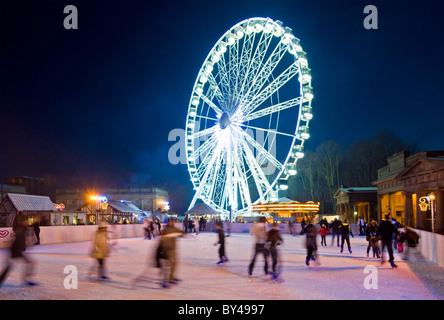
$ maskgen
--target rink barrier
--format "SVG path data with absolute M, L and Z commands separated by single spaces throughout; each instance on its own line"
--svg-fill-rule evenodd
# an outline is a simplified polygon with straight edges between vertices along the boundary
M 89 241 L 93 240 L 94 234 L 97 229 L 97 225 L 73 225 L 69 226 L 40 226 L 40 244 L 52 244 L 85 241 Z M 109 225 L 108 231 L 111 239 L 125 238 L 140 237 L 144 236 L 143 224 L 129 224 L 125 225 L 117 224 L 115 225 Z M 14 237 L 12 228 L 4 227 L 0 227 L 0 248 L 7 248 L 12 244 Z M 254 223 L 231 223 L 231 233 L 248 233 Z M 281 234 L 289 234 L 288 224 L 279 224 Z M 293 229 L 295 233 L 300 234 L 301 232 L 301 225 L 295 222 Z M 206 232 L 210 232 L 214 231 L 214 227 L 213 223 L 206 223 Z M 175 223 L 176 228 L 183 230 L 183 223 Z M 358 229 L 356 225 L 352 225 L 352 229 L 355 235 Z M 227 234 L 228 231 L 228 227 L 226 223 L 224 225 L 224 229 Z M 28 228 L 28 232 L 33 229 L 32 228 Z M 268 224 L 268 228 L 272 225 Z
M 414 229 L 415 232 L 417 232 L 420 238 L 418 248 L 422 255 L 428 260 L 439 265 L 440 267 L 444 268 L 444 235 L 429 232 L 422 230 Z

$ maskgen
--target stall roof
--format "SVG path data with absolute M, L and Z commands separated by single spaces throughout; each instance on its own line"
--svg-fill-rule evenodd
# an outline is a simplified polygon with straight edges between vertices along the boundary
M 210 206 L 203 202 L 201 202 L 195 205 L 195 206 L 184 213 L 185 214 L 196 214 L 200 215 L 207 214 L 219 214 L 221 213 Z
M 112 207 L 116 210 L 123 213 L 142 213 L 142 212 L 138 207 L 131 203 L 124 201 L 112 200 L 108 200 L 108 205 Z
M 9 199 L 18 212 L 27 211 L 57 211 L 53 203 L 48 196 L 40 196 L 34 195 L 18 194 L 8 193 L 4 200 L 5 202 L 9 197 Z

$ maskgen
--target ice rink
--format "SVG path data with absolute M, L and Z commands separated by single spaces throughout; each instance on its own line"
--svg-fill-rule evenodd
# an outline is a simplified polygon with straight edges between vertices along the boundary
M 327 246 L 318 246 L 319 265 L 312 263 L 307 268 L 305 260 L 304 236 L 283 235 L 284 243 L 279 247 L 283 281 L 276 282 L 264 277 L 262 256 L 258 257 L 252 279 L 248 278 L 247 269 L 253 253 L 254 238 L 246 233 L 233 234 L 226 238 L 226 252 L 230 262 L 218 265 L 218 247 L 212 244 L 217 241 L 216 233 L 206 232 L 198 235 L 190 234 L 177 240 L 178 262 L 176 277 L 180 279 L 179 283 L 166 288 L 160 287 L 160 270 L 154 267 L 154 253 L 159 240 L 146 240 L 142 238 L 128 238 L 116 240 L 111 255 L 106 261 L 107 276 L 111 279 L 104 281 L 96 281 L 96 261 L 89 256 L 92 242 L 82 242 L 34 246 L 27 249 L 27 254 L 35 263 L 33 280 L 39 285 L 30 287 L 24 286 L 22 280 L 24 264 L 18 259 L 0 291 L 0 300 L 13 299 L 67 299 L 108 300 L 112 299 L 137 300 L 232 300 L 345 299 L 349 300 L 360 299 L 425 299 L 429 300 L 444 299 L 444 270 L 429 263 L 416 260 L 405 262 L 395 253 L 397 268 L 393 270 L 388 262 L 382 265 L 378 259 L 367 258 L 365 237 L 357 236 L 351 239 L 353 253 L 349 254 L 346 248 L 342 254 L 336 245 L 330 246 L 331 236 L 327 237 Z M 77 270 L 77 289 L 65 289 L 65 283 L 73 284 L 73 280 L 65 281 L 66 277 L 75 275 L 71 271 L 64 273 L 66 266 L 74 266 Z M 9 249 L 0 249 L 0 266 L 4 268 Z

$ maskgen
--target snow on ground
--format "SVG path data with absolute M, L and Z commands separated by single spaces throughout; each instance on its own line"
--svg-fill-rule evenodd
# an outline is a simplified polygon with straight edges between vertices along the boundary
M 178 265 L 176 275 L 181 281 L 169 288 L 161 288 L 159 269 L 154 267 L 154 253 L 159 240 L 145 240 L 141 238 L 131 238 L 119 239 L 106 263 L 107 273 L 111 280 L 103 281 L 96 281 L 96 261 L 89 256 L 91 242 L 82 242 L 34 246 L 27 249 L 28 255 L 35 263 L 34 279 L 39 285 L 31 287 L 25 287 L 22 282 L 24 264 L 19 261 L 15 262 L 12 270 L 0 290 L 0 299 L 67 299 L 71 300 L 82 299 L 94 300 L 105 299 L 193 300 L 241 300 L 346 299 L 444 299 L 444 295 L 434 289 L 414 273 L 408 263 L 395 254 L 398 268 L 392 269 L 388 262 L 382 265 L 379 260 L 366 257 L 367 242 L 364 237 L 351 238 L 353 254 L 349 254 L 345 246 L 342 255 L 336 245 L 330 246 L 331 238 L 327 237 L 327 247 L 318 246 L 320 265 L 305 266 L 306 251 L 304 245 L 305 236 L 284 235 L 284 244 L 279 247 L 281 256 L 283 282 L 275 282 L 264 277 L 263 258 L 258 257 L 252 279 L 248 279 L 247 270 L 253 251 L 254 241 L 251 235 L 244 233 L 233 234 L 226 238 L 226 252 L 230 262 L 218 266 L 218 246 L 212 246 L 218 240 L 215 233 L 207 232 L 178 239 Z M 68 289 L 64 288 L 64 279 L 71 274 L 63 270 L 68 265 L 76 266 L 78 273 L 78 289 Z M 377 289 L 366 289 L 364 285 L 365 278 L 371 275 L 377 275 Z M 439 275 L 433 280 L 443 281 L 443 268 L 427 266 Z M 0 254 L 0 267 L 4 267 L 8 253 L 8 249 L 1 249 Z M 376 267 L 376 271 L 364 272 L 364 268 L 370 265 Z

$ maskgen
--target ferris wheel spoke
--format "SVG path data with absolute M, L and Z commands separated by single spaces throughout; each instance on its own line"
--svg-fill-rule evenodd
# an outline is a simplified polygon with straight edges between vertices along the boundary
M 214 75 L 211 72 L 208 76 L 208 81 L 210 85 L 208 90 L 209 94 L 209 96 L 215 96 L 218 102 L 221 106 L 224 106 L 226 102 L 225 99 L 225 98 L 217 82 Z
M 245 35 L 242 50 L 241 56 L 239 62 L 238 83 L 237 81 L 238 92 L 241 96 L 243 94 L 243 90 L 246 79 L 248 76 L 248 70 L 250 69 L 250 65 L 249 61 L 250 61 L 254 46 L 254 42 L 256 34 L 254 32 L 249 35 Z M 238 103 L 240 99 L 236 99 L 236 103 Z
M 281 111 L 290 108 L 300 105 L 301 101 L 301 97 L 297 97 L 286 101 L 281 103 L 276 104 L 271 106 L 249 114 L 245 116 L 240 118 L 239 121 L 243 122 L 252 120 L 269 115 L 273 113 Z
M 220 172 L 221 168 L 221 160 L 223 157 L 224 153 L 225 153 L 223 149 L 221 149 L 221 152 L 219 152 L 212 168 L 211 169 L 208 181 L 207 197 L 211 199 L 216 203 L 218 203 L 219 198 L 218 200 L 219 195 L 218 193 L 219 187 L 222 181 Z
M 217 124 L 212 127 L 194 133 L 189 136 L 189 139 L 194 139 L 199 138 L 206 135 L 211 134 L 217 131 L 219 127 Z M 219 120 L 215 119 L 199 116 L 199 117 L 208 119 L 217 121 Z
M 254 80 L 258 74 L 260 67 L 265 56 L 269 46 L 272 38 L 272 34 L 262 33 L 261 38 L 260 38 L 257 46 L 249 65 L 249 71 L 243 85 L 244 89 L 242 93 L 243 99 L 238 104 L 243 104 L 247 101 L 251 91 L 254 87 Z
M 251 197 L 249 189 L 247 183 L 248 179 L 246 173 L 246 169 L 242 161 L 241 160 L 243 157 L 238 153 L 243 151 L 241 150 L 237 150 L 237 155 L 235 158 L 234 164 L 234 168 L 236 180 L 240 190 L 241 202 L 246 204 L 247 206 L 251 206 Z
M 209 157 L 207 157 L 208 161 L 203 160 L 208 164 L 202 163 L 199 167 L 196 173 L 196 178 L 199 178 L 200 174 L 203 173 L 202 177 L 201 177 L 198 189 L 196 193 L 198 193 L 200 197 L 204 199 L 208 198 L 208 193 L 212 186 L 212 182 L 214 178 L 214 169 L 216 162 L 220 155 L 221 151 L 221 147 L 216 147 Z M 204 170 L 199 170 L 202 169 Z
M 262 67 L 257 73 L 251 85 L 253 87 L 249 90 L 250 94 L 246 97 L 246 101 L 248 101 L 257 94 L 257 93 L 263 86 L 265 82 L 269 80 L 269 79 L 276 67 L 278 65 L 282 58 L 288 50 L 288 46 L 281 41 L 274 49 L 270 56 Z
M 220 80 L 219 83 L 221 88 L 221 92 L 224 98 L 224 107 L 227 108 L 229 96 L 231 91 L 229 81 L 229 75 L 227 69 L 227 64 L 225 60 L 225 56 L 223 55 L 222 54 L 217 64 L 219 72 L 219 76 Z
M 283 164 L 276 159 L 273 155 L 260 144 L 254 140 L 251 136 L 243 131 L 241 131 L 241 133 L 242 137 L 256 149 L 256 154 L 261 154 L 259 155 L 263 156 L 275 166 L 278 170 L 282 170 L 283 168 Z
M 214 134 L 201 145 L 194 151 L 194 157 L 193 161 L 197 161 L 197 159 L 198 159 L 209 150 L 213 148 L 217 145 L 218 141 L 217 142 L 218 136 L 219 135 Z
M 292 64 L 276 78 L 265 88 L 259 93 L 247 104 L 243 108 L 243 113 L 248 114 L 253 111 L 274 93 L 286 83 L 299 72 L 298 62 L 297 64 L 296 62 Z
M 260 199 L 264 200 L 264 195 L 266 191 L 270 188 L 270 184 L 263 171 L 260 165 L 254 156 L 245 140 L 242 144 L 243 151 L 245 156 L 246 163 L 247 163 L 256 186 L 256 188 L 259 194 Z
M 200 96 L 205 103 L 209 106 L 218 114 L 222 114 L 223 112 L 215 103 L 204 94 L 201 94 Z
M 270 133 L 286 136 L 293 138 L 297 137 L 296 136 L 295 134 L 292 134 L 278 131 L 274 129 L 267 129 L 255 126 L 243 124 L 240 124 L 238 125 L 246 128 L 258 130 Z

